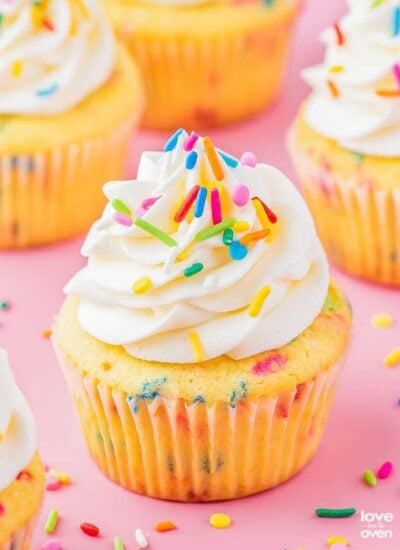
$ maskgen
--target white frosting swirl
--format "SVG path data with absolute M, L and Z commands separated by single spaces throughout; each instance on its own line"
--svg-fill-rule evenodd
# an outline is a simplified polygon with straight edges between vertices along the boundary
M 111 75 L 114 64 L 115 49 L 113 32 L 97 0 L 43 0 L 38 7 L 30 0 L 0 0 L 0 12 L 2 19 L 0 30 L 0 114 L 52 115 L 64 112 L 74 106 L 102 85 Z
M 400 156 L 400 95 L 390 95 L 400 90 L 400 68 L 396 78 L 394 67 L 400 63 L 400 33 L 394 33 L 395 9 L 399 7 L 398 0 L 383 0 L 381 4 L 373 8 L 373 0 L 350 0 L 349 5 L 350 12 L 340 21 L 339 26 L 344 38 L 344 43 L 340 45 L 334 26 L 322 34 L 322 40 L 326 45 L 325 59 L 321 65 L 303 71 L 303 78 L 313 87 L 313 92 L 306 103 L 305 114 L 307 123 L 316 131 L 324 136 L 335 140 L 345 149 L 374 156 L 395 157 Z M 337 90 L 337 98 L 330 88 L 327 81 L 331 81 Z
M 294 186 L 275 168 L 262 164 L 229 166 L 220 158 L 224 178 L 221 183 L 226 200 L 222 219 L 232 218 L 248 222 L 248 230 L 239 234 L 235 231 L 234 240 L 246 234 L 263 230 L 253 204 L 253 200 L 240 207 L 232 201 L 232 194 L 239 184 L 246 184 L 251 197 L 257 196 L 273 210 L 279 219 L 273 226 L 272 238 L 269 243 L 264 239 L 249 243 L 246 258 L 234 261 L 231 256 L 221 234 L 198 242 L 195 237 L 199 232 L 213 225 L 210 203 L 207 201 L 202 217 L 191 216 L 177 226 L 173 219 L 179 205 L 196 183 L 213 187 L 215 179 L 204 151 L 203 138 L 198 139 L 194 149 L 199 158 L 194 169 L 186 169 L 187 152 L 183 149 L 188 134 L 182 133 L 174 150 L 163 153 L 143 153 L 136 181 L 110 182 L 103 189 L 110 202 L 105 209 L 102 219 L 94 224 L 81 251 L 88 259 L 88 265 L 70 281 L 64 291 L 80 297 L 78 317 L 82 327 L 97 339 L 110 344 L 121 345 L 134 357 L 164 362 L 191 363 L 196 361 L 188 335 L 190 331 L 196 332 L 204 349 L 204 360 L 224 355 L 238 359 L 285 345 L 309 326 L 320 312 L 326 297 L 329 277 L 326 258 L 318 239 L 308 210 Z M 141 218 L 166 232 L 178 245 L 170 248 L 135 225 L 126 227 L 115 222 L 112 201 L 118 198 L 134 212 L 149 197 L 158 198 Z M 258 316 L 249 315 L 249 307 L 259 289 L 267 284 L 271 291 Z M 149 277 L 153 286 L 144 294 L 134 294 L 132 284 L 142 277 Z M 198 263 L 204 266 L 202 271 L 191 277 L 183 277 L 183 271 Z
M 33 458 L 36 448 L 36 428 L 32 413 L 24 397 L 19 389 L 16 385 L 11 371 L 8 365 L 7 354 L 4 350 L 0 349 L 0 491 L 4 489 L 14 481 L 16 477 L 29 463 Z

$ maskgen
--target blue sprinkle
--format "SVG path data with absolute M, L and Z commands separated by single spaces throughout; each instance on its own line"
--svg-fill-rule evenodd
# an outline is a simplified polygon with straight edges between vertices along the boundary
M 230 402 L 229 404 L 231 408 L 235 408 L 240 400 L 246 398 L 247 394 L 247 385 L 245 381 L 241 380 L 239 384 L 239 390 L 233 390 L 230 397 Z
M 196 200 L 194 211 L 194 215 L 196 218 L 200 218 L 203 214 L 206 202 L 207 194 L 207 188 L 203 187 L 201 187 L 198 193 Z
M 197 152 L 193 151 L 189 153 L 186 159 L 186 169 L 190 170 L 194 168 L 196 164 L 198 156 Z
M 46 88 L 40 89 L 36 91 L 36 95 L 40 96 L 41 97 L 45 97 L 49 96 L 53 94 L 59 89 L 59 85 L 56 83 L 55 83 Z
M 182 128 L 178 130 L 167 140 L 167 141 L 164 146 L 164 151 L 167 152 L 174 150 L 177 144 L 178 140 L 180 136 L 184 130 Z
M 234 260 L 241 260 L 245 258 L 248 252 L 248 250 L 246 246 L 241 244 L 239 241 L 233 241 L 229 246 L 229 251 L 230 257 Z
M 239 162 L 236 158 L 220 150 L 218 150 L 219 155 L 221 156 L 227 165 L 234 168 L 238 166 Z
M 393 21 L 393 35 L 396 36 L 400 34 L 400 6 L 398 6 L 394 8 Z
M 200 395 L 197 395 L 193 400 L 193 404 L 198 404 L 205 403 L 205 399 Z
M 138 400 L 136 397 L 132 396 L 128 396 L 127 401 L 131 411 L 133 414 L 137 414 L 139 410 L 138 404 Z

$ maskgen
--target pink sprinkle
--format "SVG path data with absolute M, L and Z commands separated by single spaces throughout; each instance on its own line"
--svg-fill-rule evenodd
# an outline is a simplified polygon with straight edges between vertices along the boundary
M 120 224 L 128 227 L 132 225 L 133 224 L 132 219 L 128 216 L 124 214 L 118 213 L 114 213 L 113 216 L 113 220 L 118 223 Z
M 141 207 L 145 210 L 147 210 L 159 200 L 160 196 L 156 196 L 158 197 L 150 197 L 146 199 L 141 203 Z
M 139 206 L 135 212 L 135 216 L 138 218 L 140 218 L 145 214 L 147 213 L 147 209 L 143 208 L 143 206 Z
M 4 505 L 0 503 L 0 516 L 4 515 L 5 513 L 5 509 Z
M 62 545 L 60 541 L 56 539 L 53 539 L 46 542 L 42 545 L 42 550 L 62 550 Z
M 47 475 L 46 478 L 46 490 L 49 491 L 55 491 L 59 490 L 61 485 L 60 484 L 59 480 L 55 477 L 51 475 Z
M 393 464 L 390 462 L 385 462 L 379 469 L 377 475 L 378 478 L 380 479 L 384 479 L 388 478 L 391 474 L 393 469 Z
M 217 188 L 213 188 L 211 191 L 211 205 L 213 224 L 215 225 L 221 222 L 222 220 L 222 214 L 220 196 L 219 192 Z
M 249 188 L 246 186 L 242 184 L 235 186 L 235 188 L 233 194 L 233 200 L 235 204 L 239 206 L 243 206 L 247 204 L 249 200 L 250 194 Z
M 255 167 L 257 164 L 257 158 L 255 154 L 251 152 L 245 152 L 241 157 L 240 161 L 242 165 L 246 165 L 248 166 Z
M 397 81 L 398 86 L 400 89 L 400 64 L 396 63 L 393 67 L 393 72 L 395 77 Z
M 199 137 L 199 136 L 196 132 L 192 131 L 191 133 L 186 139 L 183 146 L 184 150 L 188 152 L 192 150 L 197 141 Z
M 286 363 L 286 359 L 283 355 L 277 354 L 272 354 L 266 357 L 260 361 L 254 366 L 252 370 L 253 374 L 260 375 L 265 375 L 275 371 L 276 370 L 281 367 Z

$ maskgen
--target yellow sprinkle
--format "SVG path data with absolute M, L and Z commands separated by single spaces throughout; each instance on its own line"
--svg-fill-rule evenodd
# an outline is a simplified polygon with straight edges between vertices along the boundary
M 223 529 L 228 528 L 231 524 L 231 519 L 228 515 L 221 513 L 214 513 L 210 518 L 209 522 L 212 527 L 219 529 Z
M 13 77 L 18 77 L 20 76 L 22 72 L 23 64 L 21 60 L 15 60 L 12 65 L 11 68 L 11 73 Z
M 49 469 L 49 474 L 54 477 L 62 484 L 66 485 L 71 483 L 72 481 L 70 476 L 66 473 L 57 469 L 53 468 Z
M 376 328 L 385 329 L 383 328 L 388 328 L 392 327 L 394 323 L 394 319 L 393 318 L 390 314 L 384 313 L 375 313 L 371 318 L 371 324 Z
M 202 362 L 205 358 L 203 346 L 200 339 L 198 334 L 196 332 L 192 331 L 188 333 L 188 334 L 189 339 L 195 358 L 197 362 Z
M 135 281 L 132 286 L 132 291 L 136 294 L 142 294 L 148 291 L 152 286 L 152 282 L 149 277 L 144 276 Z
M 246 221 L 237 221 L 233 226 L 234 231 L 237 232 L 242 232 L 246 231 L 250 228 L 250 224 Z
M 327 545 L 330 546 L 331 546 L 336 543 L 347 545 L 348 543 L 347 539 L 346 539 L 342 537 L 334 536 L 332 536 L 327 539 Z
M 397 365 L 400 361 L 400 348 L 394 348 L 390 353 L 385 356 L 384 361 L 384 365 L 389 367 Z
M 271 291 L 271 290 L 270 286 L 266 285 L 260 289 L 254 298 L 251 304 L 250 304 L 248 312 L 250 316 L 257 317 L 260 312 L 263 305 L 266 299 L 269 295 Z
M 271 224 L 270 223 L 268 219 L 267 215 L 262 205 L 258 199 L 257 198 L 253 198 L 252 200 L 258 219 L 260 223 L 264 229 L 269 229 Z
M 335 73 L 340 73 L 344 71 L 344 66 L 340 65 L 335 65 L 330 68 L 330 72 Z

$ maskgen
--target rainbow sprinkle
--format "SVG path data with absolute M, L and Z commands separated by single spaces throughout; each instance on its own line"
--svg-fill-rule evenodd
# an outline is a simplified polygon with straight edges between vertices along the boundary
M 152 282 L 150 278 L 146 276 L 143 276 L 135 281 L 132 286 L 132 290 L 135 294 L 139 294 L 137 295 L 143 294 L 149 290 L 152 286 Z
M 178 223 L 182 222 L 184 219 L 195 201 L 200 190 L 200 186 L 196 184 L 190 191 L 179 208 L 175 215 L 174 220 Z
M 396 6 L 394 9 L 393 15 L 392 30 L 394 36 L 398 36 L 400 33 L 400 6 Z
M 53 83 L 53 84 L 46 88 L 40 89 L 36 91 L 36 95 L 40 97 L 47 97 L 57 92 L 59 88 L 59 86 L 57 83 Z
M 212 237 L 222 232 L 226 229 L 232 227 L 236 222 L 235 218 L 229 218 L 216 225 L 208 227 L 202 230 L 196 235 L 195 239 L 198 241 L 203 241 Z
M 193 276 L 197 274 L 203 270 L 204 269 L 204 265 L 201 263 L 194 263 L 192 266 L 184 270 L 184 276 L 188 278 Z
M 111 203 L 112 207 L 119 213 L 127 216 L 131 216 L 132 212 L 128 206 L 121 200 L 117 198 L 116 198 L 111 201 Z
M 190 135 L 185 139 L 183 146 L 184 150 L 188 152 L 192 150 L 196 143 L 199 137 L 199 136 L 196 132 L 192 131 Z
M 206 202 L 208 192 L 207 188 L 203 187 L 201 187 L 198 193 L 194 210 L 194 215 L 196 218 L 200 218 L 203 214 Z
M 54 509 L 50 511 L 45 524 L 44 531 L 48 534 L 52 534 L 55 530 L 57 526 L 59 518 L 59 511 L 56 509 Z
M 229 253 L 231 258 L 236 261 L 239 261 L 243 259 L 247 256 L 248 250 L 247 246 L 246 246 L 242 244 L 238 241 L 233 241 L 229 246 Z
M 176 148 L 178 140 L 180 136 L 183 132 L 183 128 L 181 128 L 175 132 L 167 141 L 164 146 L 164 152 L 168 152 L 172 151 Z
M 258 231 L 250 233 L 249 233 L 240 238 L 240 243 L 244 245 L 246 245 L 254 241 L 257 241 L 267 237 L 271 232 L 269 229 L 265 229 Z
M 340 27 L 339 23 L 335 22 L 333 26 L 336 36 L 338 46 L 343 46 L 345 42 L 345 38 L 343 33 Z
M 203 140 L 204 149 L 208 159 L 210 166 L 215 177 L 219 181 L 224 180 L 224 172 L 217 154 L 210 137 L 206 136 Z
M 189 341 L 191 345 L 194 356 L 197 362 L 203 362 L 205 358 L 204 350 L 199 336 L 196 331 L 190 331 L 188 334 Z
M 158 228 L 149 222 L 138 217 L 134 222 L 135 225 L 145 231 L 152 235 L 159 240 L 171 248 L 177 246 L 177 242 L 171 237 L 163 231 Z
M 188 155 L 186 161 L 186 169 L 191 170 L 195 168 L 197 162 L 198 156 L 198 155 L 195 151 L 191 151 Z
M 331 93 L 334 98 L 338 98 L 340 95 L 339 89 L 338 88 L 334 82 L 332 80 L 328 79 L 327 81 L 327 85 Z
M 233 243 L 233 238 L 234 234 L 232 229 L 230 228 L 229 228 L 225 230 L 223 234 L 223 243 L 227 246 L 228 246 Z
M 400 64 L 397 63 L 393 65 L 393 73 L 396 79 L 397 84 L 399 89 L 400 89 Z
M 220 196 L 219 191 L 216 187 L 211 190 L 211 204 L 212 218 L 214 225 L 221 223 L 222 219 L 222 212 Z
M 400 363 L 400 348 L 394 348 L 391 352 L 386 355 L 383 362 L 385 366 L 390 367 L 395 366 Z
M 248 312 L 250 316 L 254 317 L 258 316 L 263 306 L 265 301 L 270 294 L 271 290 L 270 286 L 265 285 L 258 291 L 251 304 L 250 304 Z

